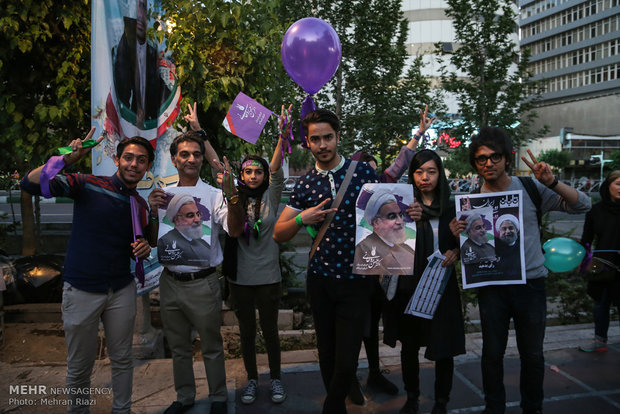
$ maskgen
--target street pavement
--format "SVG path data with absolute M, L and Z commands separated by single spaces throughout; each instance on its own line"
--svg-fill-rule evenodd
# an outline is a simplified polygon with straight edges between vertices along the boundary
M 545 397 L 543 409 L 546 414 L 563 414 L 570 413 L 605 414 L 620 413 L 620 328 L 615 320 L 609 332 L 611 344 L 608 352 L 591 354 L 578 351 L 578 346 L 591 340 L 593 333 L 593 324 L 568 325 L 548 327 L 545 339 Z M 259 355 L 260 386 L 258 399 L 251 405 L 241 404 L 240 396 L 245 380 L 242 359 L 226 360 L 229 394 L 228 413 L 320 413 L 324 394 L 319 369 L 316 349 L 282 352 L 282 380 L 288 392 L 288 399 L 278 406 L 270 402 L 268 368 L 266 355 Z M 57 394 L 64 384 L 66 364 L 47 365 L 40 363 L 14 364 L 0 363 L 0 413 L 62 413 L 67 409 L 61 405 L 63 397 Z M 139 414 L 162 413 L 175 398 L 171 359 L 136 360 L 134 375 L 132 412 Z M 480 370 L 481 333 L 467 334 L 467 353 L 456 358 L 454 382 L 449 409 L 449 413 L 479 413 L 484 407 Z M 398 386 L 400 391 L 396 397 L 380 394 L 366 387 L 367 365 L 364 352 L 361 353 L 358 375 L 367 399 L 363 407 L 347 402 L 349 414 L 384 413 L 397 413 L 404 403 L 406 398 L 401 378 L 399 350 L 381 346 L 380 351 L 381 364 L 386 376 Z M 505 360 L 505 379 L 507 399 L 507 414 L 519 414 L 519 361 L 514 334 L 511 330 Z M 96 404 L 91 408 L 92 413 L 111 412 L 110 388 L 109 360 L 97 361 L 92 379 L 92 387 L 101 394 L 95 396 Z M 424 360 L 421 353 L 421 384 L 420 413 L 428 413 L 432 409 L 434 371 L 432 362 Z M 210 406 L 203 363 L 197 360 L 194 365 L 198 389 L 197 404 L 187 414 L 209 413 Z M 45 393 L 16 394 L 16 386 L 46 386 Z

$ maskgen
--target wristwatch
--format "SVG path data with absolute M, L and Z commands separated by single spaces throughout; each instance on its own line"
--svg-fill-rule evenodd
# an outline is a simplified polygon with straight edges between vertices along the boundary
M 237 194 L 233 194 L 235 195 L 231 195 L 228 199 L 228 203 L 232 205 L 234 205 L 238 204 L 239 200 L 239 195 Z
M 551 184 L 547 186 L 549 189 L 553 189 L 557 185 L 559 181 L 557 177 L 558 176 L 554 176 L 554 180 Z
M 200 136 L 201 136 L 203 140 L 207 140 L 208 138 L 206 131 L 203 129 L 197 131 L 193 131 Z

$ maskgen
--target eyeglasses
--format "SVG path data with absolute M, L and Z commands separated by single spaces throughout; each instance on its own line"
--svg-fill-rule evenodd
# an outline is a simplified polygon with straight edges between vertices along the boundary
M 202 214 L 200 211 L 195 211 L 197 212 L 190 212 L 183 214 L 179 214 L 176 216 L 181 216 L 186 218 L 188 219 L 192 219 L 195 217 L 201 218 Z
M 490 159 L 494 165 L 495 164 L 501 161 L 503 156 L 503 154 L 499 153 L 493 153 L 489 156 L 483 155 L 477 156 L 479 157 L 474 158 L 475 162 L 480 166 L 484 166 L 487 162 Z
M 397 213 L 395 212 L 391 212 L 384 216 L 378 216 L 378 217 L 386 220 L 393 221 L 397 219 L 397 217 L 403 219 L 405 216 L 405 214 L 401 211 Z

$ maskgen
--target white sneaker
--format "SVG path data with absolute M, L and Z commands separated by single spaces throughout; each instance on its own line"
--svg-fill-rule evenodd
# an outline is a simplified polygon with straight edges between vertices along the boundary
M 247 404 L 251 404 L 255 401 L 257 396 L 258 388 L 257 380 L 251 378 L 246 385 L 243 391 L 241 398 L 242 403 Z
M 277 403 L 277 404 L 281 403 L 286 399 L 287 395 L 281 382 L 279 379 L 271 379 L 271 399 L 273 403 Z

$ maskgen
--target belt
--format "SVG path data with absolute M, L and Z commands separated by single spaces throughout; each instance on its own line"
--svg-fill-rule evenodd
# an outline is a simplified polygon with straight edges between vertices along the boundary
M 216 269 L 214 266 L 209 268 L 205 269 L 195 272 L 188 272 L 180 273 L 176 272 L 166 269 L 167 274 L 171 276 L 174 279 L 178 281 L 190 281 L 205 278 L 210 275 L 214 273 Z

